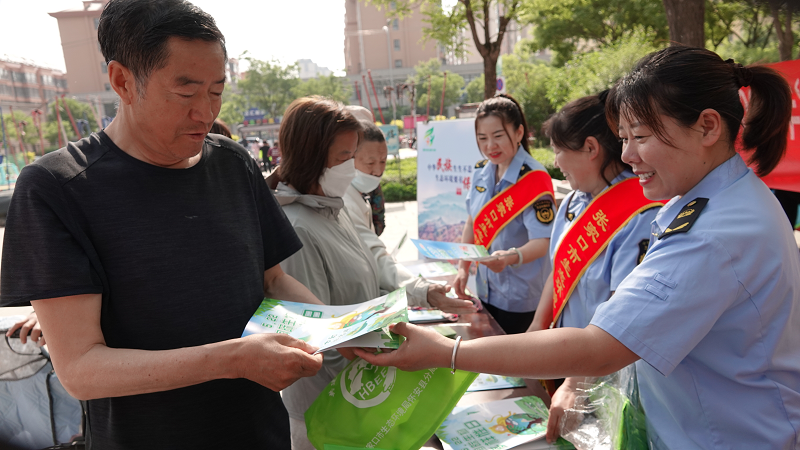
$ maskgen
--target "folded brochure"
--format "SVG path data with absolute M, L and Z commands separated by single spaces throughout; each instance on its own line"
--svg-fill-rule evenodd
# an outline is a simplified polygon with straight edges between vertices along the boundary
M 410 239 L 414 244 L 422 255 L 430 259 L 439 260 L 452 260 L 483 261 L 497 259 L 497 256 L 490 256 L 487 250 L 484 246 L 480 245 L 461 243 L 443 242 L 424 240 Z
M 408 322 L 407 309 L 407 300 L 405 288 L 401 288 L 382 297 L 359 304 L 332 306 L 292 302 L 265 298 L 245 327 L 242 337 L 260 333 L 283 333 L 304 341 L 320 349 L 317 352 L 339 347 L 361 347 L 398 348 L 402 341 L 402 337 L 389 332 L 388 327 L 391 323 Z
M 507 399 L 470 406 L 448 416 L 437 430 L 436 435 L 454 450 L 474 450 L 489 449 L 498 450 L 509 449 L 545 436 L 549 412 L 540 398 L 532 396 Z

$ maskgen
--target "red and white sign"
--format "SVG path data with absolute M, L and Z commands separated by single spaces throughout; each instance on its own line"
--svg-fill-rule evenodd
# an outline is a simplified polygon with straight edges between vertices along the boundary
M 800 60 L 794 60 L 768 65 L 783 75 L 789 84 L 792 97 L 792 115 L 789 129 L 787 149 L 785 156 L 773 171 L 762 179 L 769 188 L 800 192 Z M 740 96 L 747 110 L 750 95 L 750 88 L 741 88 Z M 743 157 L 747 160 L 750 152 L 740 151 Z

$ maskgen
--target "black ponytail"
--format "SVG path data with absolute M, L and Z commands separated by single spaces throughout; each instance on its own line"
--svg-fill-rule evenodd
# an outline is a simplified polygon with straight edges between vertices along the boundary
M 752 66 L 744 69 L 749 71 L 752 77 L 749 82 L 751 93 L 747 115 L 744 120 L 744 129 L 742 135 L 742 142 L 745 148 L 754 150 L 750 158 L 750 162 L 756 165 L 755 173 L 760 176 L 768 175 L 777 165 L 784 155 L 787 147 L 792 105 L 790 88 L 785 79 L 774 70 L 765 66 Z
M 616 83 L 609 94 L 606 111 L 607 120 L 613 131 L 617 129 L 621 114 L 648 127 L 658 139 L 672 146 L 659 116 L 663 114 L 688 127 L 695 124 L 704 109 L 713 109 L 719 113 L 727 127 L 729 144 L 732 152 L 739 132 L 744 125 L 742 141 L 745 148 L 755 150 L 750 159 L 758 176 L 765 176 L 772 171 L 785 153 L 788 129 L 791 115 L 791 94 L 788 83 L 773 69 L 763 66 L 742 67 L 731 60 L 724 61 L 715 53 L 705 49 L 680 46 L 672 46 L 645 56 L 639 61 L 631 72 Z M 743 121 L 744 111 L 739 95 L 739 88 L 750 85 L 751 95 L 747 118 Z
M 505 94 L 499 94 L 494 97 L 483 101 L 479 106 L 476 113 L 475 126 L 477 135 L 477 124 L 480 119 L 489 116 L 494 116 L 499 117 L 504 126 L 511 123 L 515 130 L 522 124 L 523 130 L 523 138 L 521 144 L 526 152 L 530 153 L 528 138 L 528 126 L 520 105 L 512 96 Z M 509 140 L 514 141 L 506 130 Z

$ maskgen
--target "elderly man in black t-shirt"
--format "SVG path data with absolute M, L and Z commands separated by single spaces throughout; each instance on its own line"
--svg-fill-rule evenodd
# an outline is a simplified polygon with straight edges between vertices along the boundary
M 306 288 L 283 272 L 278 264 L 302 246 L 246 150 L 229 139 L 207 133 L 219 111 L 224 84 L 226 55 L 223 37 L 210 16 L 183 0 L 110 0 L 101 16 L 98 33 L 111 85 L 120 98 L 118 114 L 107 129 L 46 156 L 22 170 L 10 208 L 5 235 L 0 306 L 34 305 L 61 381 L 73 396 L 87 401 L 88 437 L 92 449 L 289 448 L 288 418 L 277 391 L 320 369 L 322 357 L 304 342 L 278 334 L 238 337 L 264 295 L 295 301 L 319 303 Z

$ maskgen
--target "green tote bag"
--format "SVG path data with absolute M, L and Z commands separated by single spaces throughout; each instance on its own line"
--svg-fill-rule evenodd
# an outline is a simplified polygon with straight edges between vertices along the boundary
M 350 363 L 322 392 L 305 414 L 309 440 L 317 450 L 331 450 L 337 448 L 370 448 L 386 450 L 399 450 L 418 449 L 431 437 L 477 376 L 474 372 L 457 371 L 453 375 L 449 369 L 428 369 L 415 372 L 405 372 L 396 368 L 375 366 L 358 357 Z

